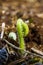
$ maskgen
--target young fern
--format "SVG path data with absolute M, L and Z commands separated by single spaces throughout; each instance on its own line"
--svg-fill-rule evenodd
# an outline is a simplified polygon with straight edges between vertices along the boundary
M 24 51 L 23 50 L 27 50 L 26 49 L 24 40 L 24 36 L 25 36 L 29 33 L 29 29 L 27 24 L 25 22 L 24 23 L 22 19 L 18 19 L 17 22 L 17 29 L 19 41 L 20 45 L 19 46 L 22 50 L 21 49 L 20 51 L 23 55 Z

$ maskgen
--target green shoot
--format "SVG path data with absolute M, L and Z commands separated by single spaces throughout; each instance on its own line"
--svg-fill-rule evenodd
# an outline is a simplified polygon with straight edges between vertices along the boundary
M 24 23 L 22 19 L 18 19 L 17 22 L 17 29 L 19 41 L 20 45 L 19 46 L 22 50 L 20 51 L 23 55 L 24 51 L 23 50 L 26 50 L 24 39 L 24 35 L 25 36 L 29 33 L 29 29 L 27 24 L 25 22 Z

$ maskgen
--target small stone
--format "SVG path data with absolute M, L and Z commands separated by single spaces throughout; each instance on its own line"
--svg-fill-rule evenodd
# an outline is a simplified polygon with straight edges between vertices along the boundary
M 28 20 L 26 21 L 25 22 L 25 23 L 29 23 L 29 20 Z
M 2 13 L 3 15 L 5 12 L 5 10 L 3 10 Z

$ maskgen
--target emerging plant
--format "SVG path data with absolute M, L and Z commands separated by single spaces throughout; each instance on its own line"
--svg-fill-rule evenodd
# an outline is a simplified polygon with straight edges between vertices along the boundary
M 16 41 L 16 33 L 12 32 L 9 33 L 9 38 L 10 38 Z
M 19 41 L 20 45 L 18 46 L 22 49 L 19 51 L 23 54 L 24 54 L 24 50 L 26 50 L 24 39 L 24 35 L 25 36 L 29 33 L 29 29 L 27 24 L 25 22 L 24 23 L 22 19 L 18 19 L 17 22 L 17 29 Z

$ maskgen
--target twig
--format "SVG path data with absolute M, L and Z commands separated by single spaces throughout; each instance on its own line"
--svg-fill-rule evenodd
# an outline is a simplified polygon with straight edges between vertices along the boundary
M 43 56 L 43 52 L 38 50 L 34 48 L 31 48 L 31 50 L 40 55 Z
M 1 40 L 3 38 L 5 26 L 5 23 L 2 23 L 2 27 L 1 25 L 2 30 L 1 35 Z
M 24 50 L 24 52 L 29 54 L 35 56 L 39 57 L 43 59 L 43 55 L 40 54 L 40 55 L 30 52 L 26 50 Z M 16 46 L 11 43 L 10 43 L 5 39 L 3 38 L 4 41 L 13 48 L 18 49 L 16 50 L 20 50 L 22 49 Z M 32 49 L 32 48 L 31 47 L 31 49 Z
M 24 61 L 31 56 L 28 56 L 30 55 L 26 56 L 25 58 L 22 58 L 12 62 L 9 64 L 7 65 L 12 65 L 13 64 L 14 65 L 18 63 L 20 63 Z M 31 61 L 31 59 L 28 61 L 26 62 L 29 62 Z M 34 55 L 36 55 L 35 53 Z M 38 55 L 37 54 L 37 56 L 38 56 Z M 41 56 L 40 55 L 40 57 L 41 57 Z
M 9 42 L 5 39 L 3 38 L 4 41 L 13 48 L 20 50 L 21 48 L 18 47 Z
M 23 58 L 21 59 L 19 59 L 8 64 L 8 65 L 12 65 L 13 64 L 14 65 L 21 62 L 25 61 L 25 59 Z

